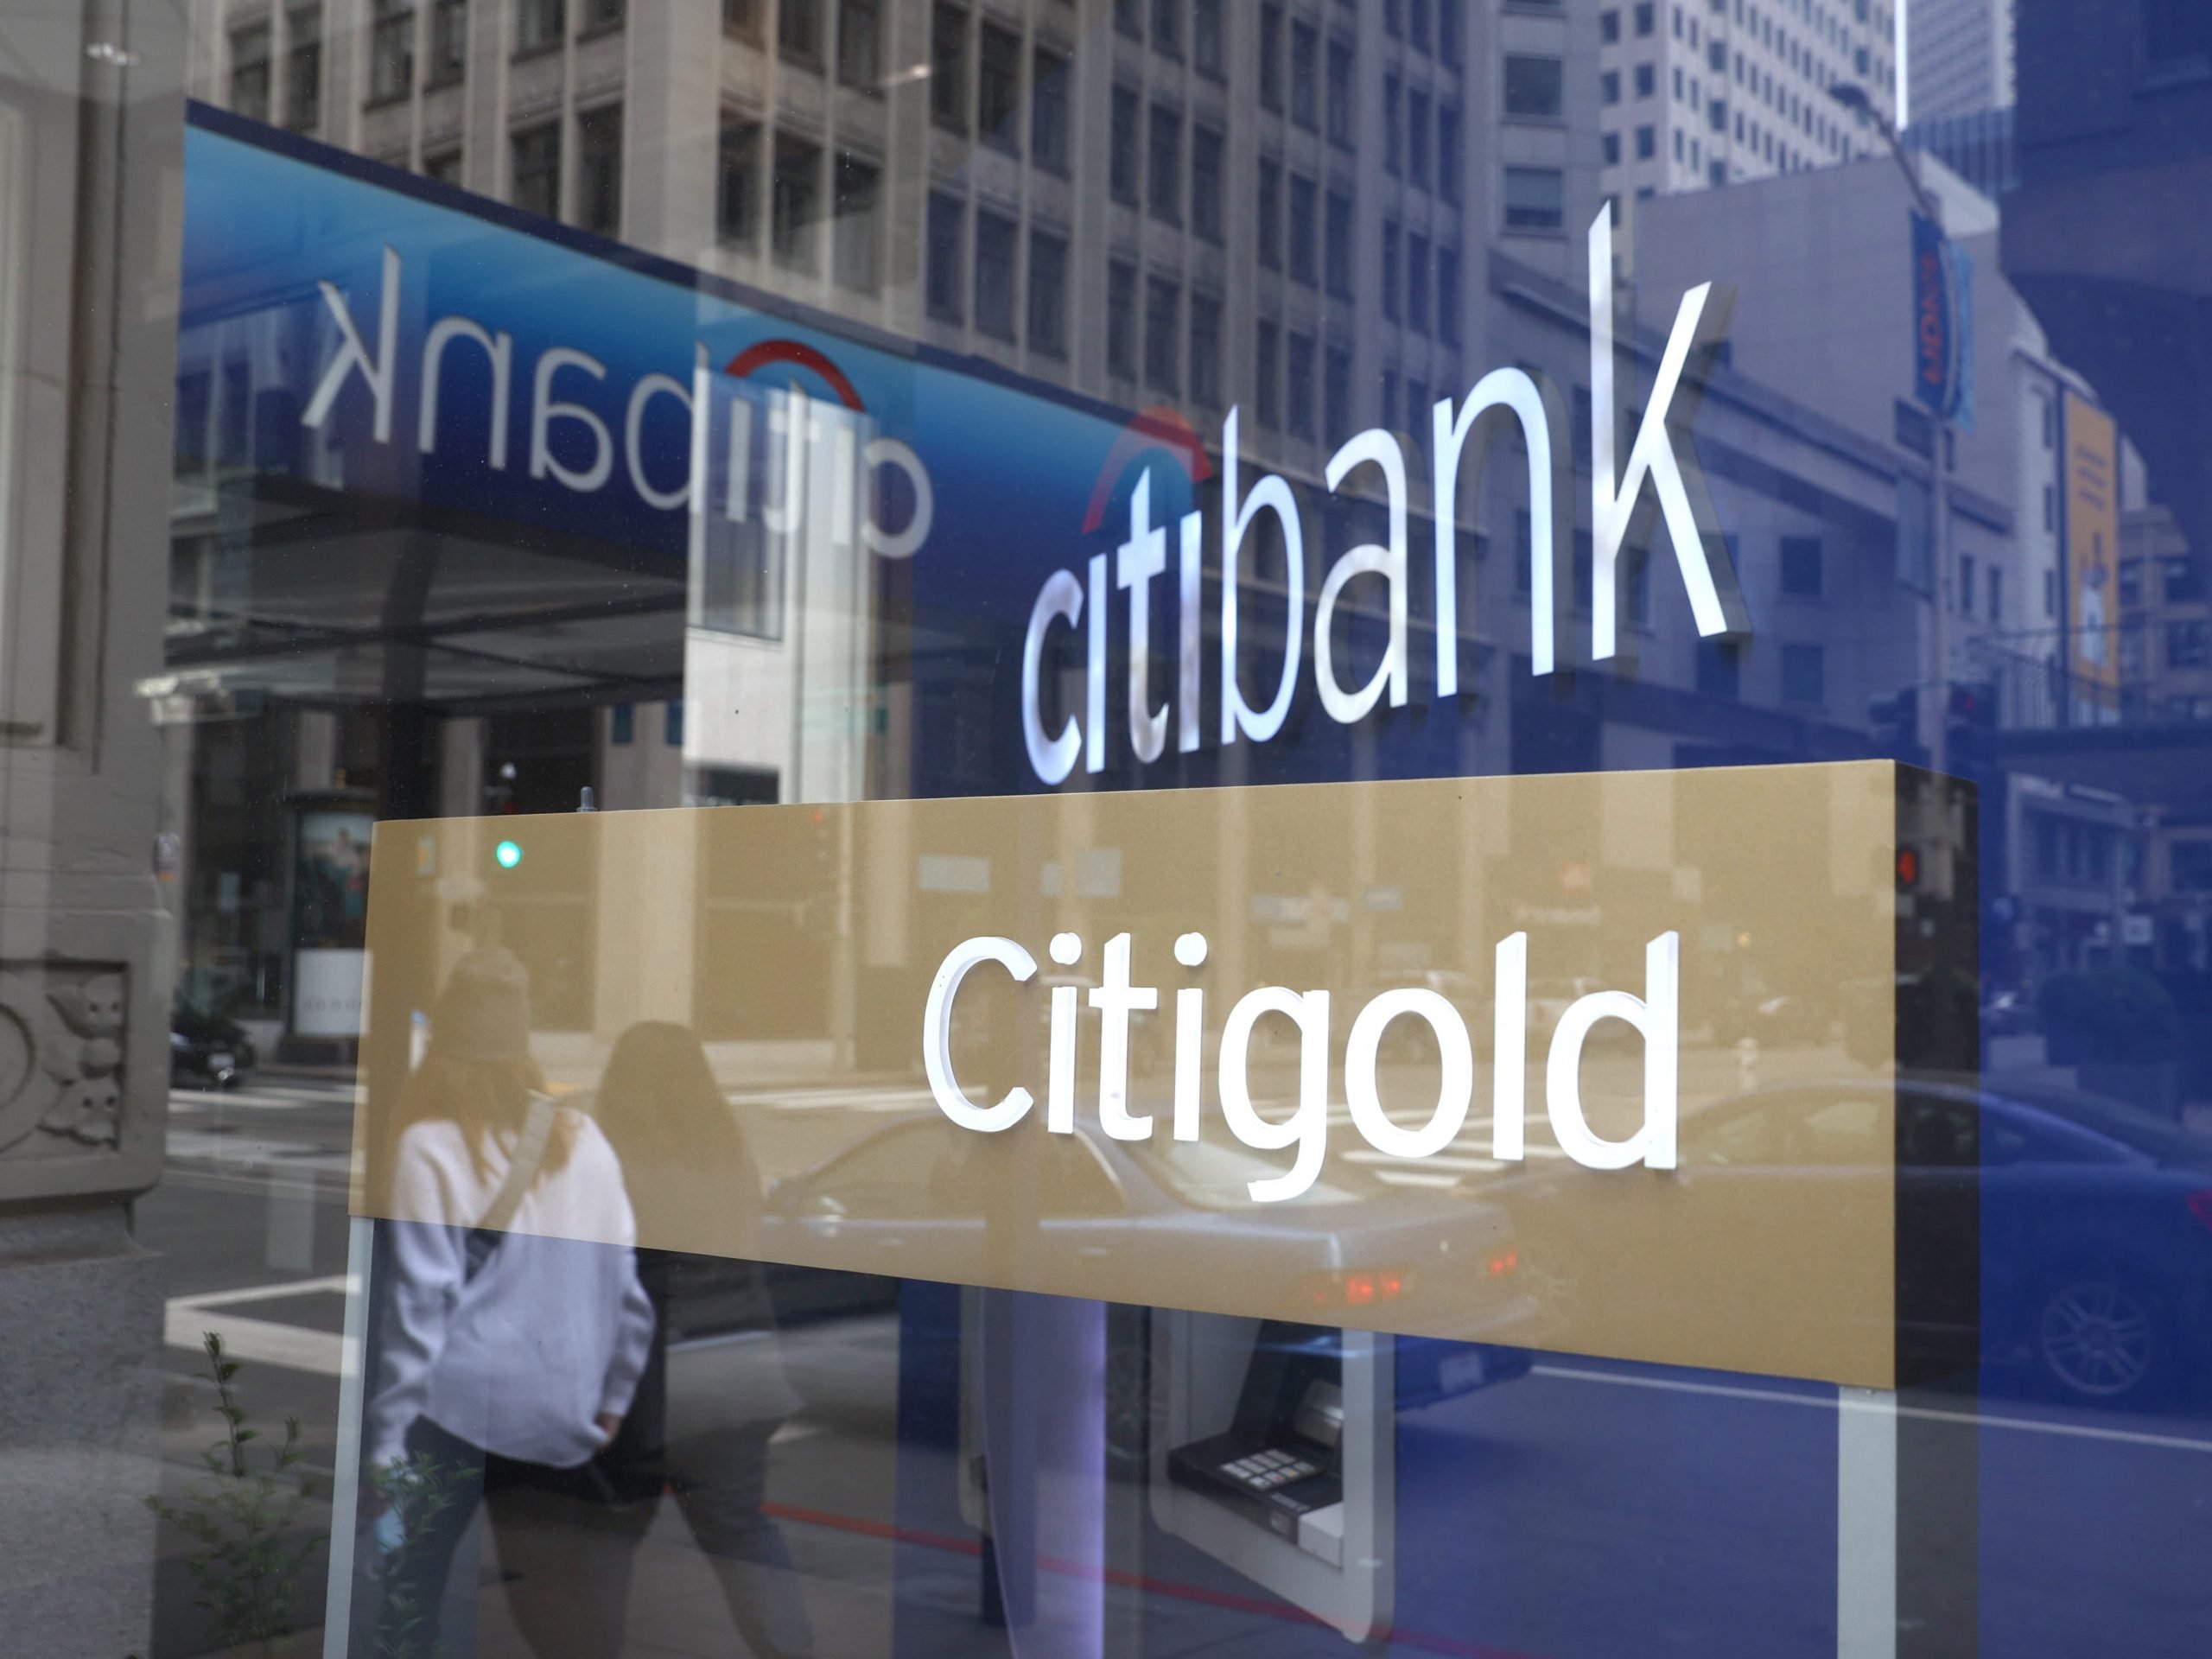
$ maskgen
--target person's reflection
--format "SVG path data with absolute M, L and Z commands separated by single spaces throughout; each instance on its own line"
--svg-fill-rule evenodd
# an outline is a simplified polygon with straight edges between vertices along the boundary
M 701 1224 L 713 1227 L 711 1257 L 646 1248 L 639 1251 L 639 1272 L 657 1315 L 652 1354 L 631 1419 L 600 1460 L 614 1488 L 638 1495 L 648 1520 L 664 1491 L 672 1497 L 717 1575 L 736 1628 L 760 1659 L 791 1659 L 812 1652 L 812 1637 L 782 1532 L 764 1511 L 770 1437 L 799 1402 L 785 1379 L 764 1275 L 756 1261 L 760 1180 L 740 1123 L 714 1079 L 698 1038 L 681 1025 L 644 1021 L 620 1039 L 603 1077 L 594 1114 L 628 1171 L 643 1238 L 696 1237 Z M 746 1333 L 734 1352 L 741 1367 L 694 1421 L 669 1390 L 669 1335 L 709 1318 L 717 1331 Z
M 613 1654 L 620 1649 L 629 1553 L 596 1456 L 617 1434 L 650 1354 L 653 1313 L 637 1275 L 632 1217 L 614 1153 L 587 1116 L 553 1103 L 529 1052 L 529 984 L 520 961 L 505 949 L 480 949 L 462 958 L 433 1009 L 429 1049 L 403 1091 L 385 1169 L 392 1222 L 380 1285 L 377 1379 L 364 1426 L 375 1541 L 385 1554 L 376 1652 L 408 1655 L 452 1651 L 439 1637 L 438 1607 L 455 1554 L 480 1503 L 490 1517 L 515 1623 L 539 1659 Z

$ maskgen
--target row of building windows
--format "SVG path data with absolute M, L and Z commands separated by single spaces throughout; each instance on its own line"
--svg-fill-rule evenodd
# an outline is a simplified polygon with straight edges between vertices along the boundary
M 823 221 L 830 228 L 830 274 L 838 285 L 856 293 L 874 293 L 880 283 L 878 215 L 881 168 L 877 159 L 846 150 L 837 151 L 829 169 L 825 214 L 825 169 L 830 153 L 812 137 L 787 131 L 769 132 L 761 123 L 739 118 L 725 122 L 718 139 L 717 232 L 723 245 L 745 252 L 759 254 L 764 167 L 766 184 L 768 253 L 778 264 L 800 275 L 820 275 Z

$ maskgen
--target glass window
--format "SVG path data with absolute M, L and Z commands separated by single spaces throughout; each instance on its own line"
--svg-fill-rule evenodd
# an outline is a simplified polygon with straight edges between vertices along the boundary
M 461 79 L 465 74 L 467 47 L 467 0 L 434 0 L 429 15 L 429 49 L 425 87 L 433 88 L 452 85 Z
M 1294 333 L 1287 337 L 1286 346 L 1286 382 L 1287 429 L 1294 437 L 1310 439 L 1315 436 L 1314 382 L 1314 343 L 1311 337 Z
M 1133 266 L 1116 261 L 1109 265 L 1107 335 L 1106 345 L 1109 372 L 1123 380 L 1133 381 L 1137 378 L 1138 324 L 1136 311 L 1137 274 Z
M 290 8 L 285 14 L 286 39 L 285 124 L 295 131 L 313 132 L 321 124 L 323 54 L 321 4 Z
M 938 321 L 957 325 L 964 319 L 966 278 L 966 204 L 961 198 L 943 191 L 932 192 L 927 207 L 926 297 L 929 314 Z
M 1317 187 L 1313 180 L 1293 174 L 1289 185 L 1289 274 L 1293 280 L 1310 287 L 1316 283 Z
M 1027 298 L 1028 344 L 1031 350 L 1052 357 L 1065 357 L 1067 346 L 1066 297 L 1067 242 L 1063 237 L 1040 230 L 1033 230 L 1030 238 Z
M 1020 106 L 1020 38 L 1015 32 L 986 22 L 981 28 L 977 97 L 977 126 L 986 141 L 1001 149 L 1018 154 L 1020 147 L 1019 116 Z
M 879 91 L 883 77 L 881 54 L 882 0 L 838 0 L 838 74 L 842 84 L 864 91 Z
M 232 29 L 230 36 L 230 108 L 250 119 L 266 121 L 270 113 L 270 25 L 264 22 Z
M 836 162 L 834 239 L 834 277 L 842 287 L 856 293 L 874 293 L 880 282 L 878 244 L 879 192 L 881 170 L 876 161 L 842 153 Z
M 1564 224 L 1564 174 L 1557 168 L 1509 167 L 1505 170 L 1505 226 L 1510 230 L 1557 230 Z
M 1112 92 L 1109 143 L 1109 190 L 1114 200 L 1134 207 L 1139 200 L 1141 96 L 1132 88 L 1117 85 Z
M 1039 49 L 1033 57 L 1031 142 L 1031 159 L 1039 169 L 1065 176 L 1070 170 L 1071 160 L 1069 136 L 1069 74 L 1067 60 Z
M 1270 431 L 1279 429 L 1281 423 L 1280 375 L 1281 372 L 1281 327 L 1272 320 L 1262 318 L 1255 324 L 1255 416 L 1261 428 Z
M 1318 92 L 1319 43 L 1317 31 L 1309 25 L 1294 19 L 1291 26 L 1290 117 L 1295 124 L 1310 130 L 1318 129 Z
M 1282 177 L 1281 162 L 1265 156 L 1259 161 L 1255 214 L 1255 257 L 1262 270 L 1279 270 L 1281 265 L 1282 220 Z
M 601 106 L 581 114 L 577 124 L 579 176 L 578 222 L 586 229 L 609 237 L 620 234 L 622 201 L 623 110 L 620 105 Z
M 1218 409 L 1223 404 L 1221 365 L 1223 305 L 1219 297 L 1195 292 L 1191 297 L 1190 317 L 1189 367 L 1192 401 L 1204 407 Z
M 783 59 L 808 68 L 821 68 L 824 60 L 823 0 L 778 0 L 778 49 Z
M 1221 131 L 1202 124 L 1192 127 L 1192 230 L 1200 239 L 1217 244 L 1224 239 L 1225 226 L 1223 190 L 1225 143 Z
M 372 102 L 385 102 L 405 98 L 412 91 L 416 21 L 415 9 L 407 0 L 377 0 L 371 32 L 369 97 Z
M 822 188 L 823 147 L 795 135 L 779 132 L 775 138 L 771 227 L 772 250 L 777 261 L 793 270 L 811 275 L 817 268 L 817 242 Z
M 1781 590 L 1785 594 L 1799 597 L 1820 597 L 1824 587 L 1822 544 L 1817 537 L 1784 535 L 1780 541 Z
M 1150 391 L 1173 396 L 1181 391 L 1181 287 L 1172 278 L 1156 276 L 1147 278 L 1145 319 L 1145 382 Z
M 1557 118 L 1563 110 L 1564 60 L 1550 56 L 1510 54 L 1504 59 L 1504 106 L 1510 115 Z
M 1225 77 L 1224 0 L 1193 0 L 1192 16 L 1192 53 L 1193 67 L 1200 73 L 1217 80 Z
M 758 240 L 760 157 L 762 130 L 759 122 L 726 117 L 718 142 L 717 232 L 721 241 L 752 252 Z
M 561 205 L 560 132 L 558 123 L 544 123 L 513 134 L 511 143 L 511 171 L 513 204 L 526 212 L 549 219 L 559 218 Z
M 1325 268 L 1327 290 L 1333 297 L 1348 298 L 1351 296 L 1354 259 L 1353 243 L 1354 233 L 1353 205 L 1350 197 L 1332 190 L 1326 200 Z
M 954 132 L 967 132 L 969 118 L 968 68 L 969 15 L 964 8 L 939 2 L 931 12 L 930 94 L 931 118 L 935 124 Z
M 1000 213 L 979 207 L 974 214 L 976 236 L 974 270 L 973 319 L 977 332 L 1011 344 L 1015 339 L 1017 226 L 1014 220 Z
M 1152 217 L 1173 226 L 1181 224 L 1183 209 L 1183 112 L 1178 108 L 1154 103 L 1150 111 L 1147 198 Z
M 556 48 L 562 43 L 565 30 L 565 0 L 518 0 L 516 13 L 516 54 L 524 54 Z
M 1262 108 L 1279 114 L 1283 111 L 1283 14 L 1281 6 L 1271 2 L 1261 6 L 1259 27 L 1259 99 Z

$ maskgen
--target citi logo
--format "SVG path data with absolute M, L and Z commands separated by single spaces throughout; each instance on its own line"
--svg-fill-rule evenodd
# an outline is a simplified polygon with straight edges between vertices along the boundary
M 1326 1156 L 1332 1081 L 1339 1078 L 1354 1126 L 1370 1147 L 1389 1156 L 1417 1160 L 1441 1151 L 1461 1134 L 1473 1101 L 1477 1065 L 1468 1027 L 1453 1003 L 1427 988 L 1390 988 L 1366 1001 L 1352 1021 L 1338 1068 L 1331 1050 L 1331 992 L 1265 985 L 1243 994 L 1221 1023 L 1212 1096 L 1232 1136 L 1254 1150 L 1294 1153 L 1287 1173 L 1248 1183 L 1249 1198 L 1261 1204 L 1295 1198 L 1313 1186 Z M 1668 931 L 1647 944 L 1643 993 L 1605 988 L 1580 996 L 1557 1020 L 1545 1061 L 1543 1108 L 1555 1141 L 1571 1160 L 1595 1170 L 1675 1167 L 1678 1118 L 1681 971 L 1679 935 Z M 1085 991 L 1068 983 L 1051 986 L 1045 1118 L 1048 1133 L 1075 1133 L 1081 1003 L 1096 1016 L 1096 1118 L 1107 1137 L 1130 1142 L 1154 1138 L 1155 1118 L 1131 1108 L 1129 1045 L 1135 1016 L 1160 1017 L 1161 988 L 1133 982 L 1133 936 L 1122 931 L 1105 942 L 1100 982 Z M 1015 940 L 982 935 L 957 944 L 938 966 L 926 997 L 922 1028 L 924 1068 L 935 1103 L 955 1125 L 980 1133 L 1003 1133 L 1024 1121 L 1036 1103 L 1031 1089 L 1016 1085 L 993 1105 L 971 1101 L 955 1074 L 952 1051 L 956 1001 L 969 973 L 991 963 L 1025 984 L 1039 972 L 1037 959 Z M 1517 931 L 1496 944 L 1491 1156 L 1506 1163 L 1525 1159 L 1529 935 Z M 1624 1021 L 1643 1037 L 1643 1122 L 1624 1140 L 1597 1135 L 1584 1109 L 1580 1084 L 1582 1053 L 1592 1028 L 1606 1018 Z M 1408 1129 L 1385 1113 L 1378 1088 L 1378 1058 L 1387 1028 L 1407 1018 L 1427 1024 L 1443 1060 L 1437 1102 L 1426 1124 Z M 1169 1132 L 1177 1141 L 1199 1141 L 1205 1105 L 1206 988 L 1188 983 L 1173 990 L 1173 1075 Z M 1287 1116 L 1274 1119 L 1260 1112 L 1251 1095 L 1251 1045 L 1257 1022 L 1271 1014 L 1289 1020 L 1298 1032 L 1297 1099 Z M 1188 976 L 1205 966 L 1211 947 L 1204 933 L 1183 933 L 1172 952 Z M 1066 969 L 1082 963 L 1086 945 L 1077 934 L 1059 932 L 1047 946 L 1052 961 Z

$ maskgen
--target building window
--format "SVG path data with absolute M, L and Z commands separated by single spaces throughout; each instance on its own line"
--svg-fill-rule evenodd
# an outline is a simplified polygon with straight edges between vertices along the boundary
M 620 28 L 626 21 L 626 0 L 583 0 L 584 15 L 581 31 L 586 35 L 611 31 Z
M 752 252 L 757 241 L 760 125 L 756 122 L 725 120 L 718 139 L 717 232 L 720 241 Z
M 1215 296 L 1193 293 L 1191 299 L 1189 340 L 1190 398 L 1194 404 L 1209 410 L 1222 406 L 1221 341 L 1222 302 Z
M 804 67 L 819 69 L 823 62 L 823 43 L 820 0 L 779 0 L 779 52 L 785 60 Z
M 1114 200 L 1133 207 L 1139 200 L 1139 95 L 1135 90 L 1117 85 L 1112 91 L 1109 150 L 1109 191 Z
M 432 88 L 455 84 L 463 79 L 466 71 L 468 0 L 436 0 L 430 12 L 429 54 L 427 72 L 427 85 Z
M 1322 435 L 1332 444 L 1349 434 L 1351 425 L 1351 362 L 1350 352 L 1339 347 L 1329 347 L 1324 351 L 1322 398 L 1323 407 Z
M 1619 16 L 1618 10 L 1608 10 L 1600 14 L 1601 42 L 1607 44 L 1617 43 L 1620 37 Z
M 1013 219 L 980 207 L 976 213 L 973 310 L 975 326 L 979 333 L 1012 344 L 1015 340 L 1017 228 Z
M 1505 226 L 1510 231 L 1557 230 L 1564 225 L 1564 175 L 1557 168 L 1509 167 L 1504 170 Z
M 1353 255 L 1353 206 L 1350 196 L 1332 191 L 1326 198 L 1325 211 L 1324 267 L 1327 290 L 1333 297 L 1350 298 L 1351 294 Z
M 1820 597 L 1824 589 L 1823 547 L 1818 537 L 1783 536 L 1780 543 L 1780 579 L 1782 594 L 1794 597 Z
M 1825 650 L 1821 645 L 1785 643 L 1781 649 L 1782 697 L 1786 703 L 1816 706 L 1826 702 L 1825 667 Z
M 966 207 L 962 199 L 942 192 L 933 192 L 928 200 L 926 226 L 926 305 L 931 316 L 941 321 L 958 325 L 964 315 Z
M 1460 200 L 1459 112 L 1456 108 L 1446 106 L 1439 109 L 1437 118 L 1437 194 L 1445 201 L 1456 204 Z
M 1180 36 L 1181 0 L 1154 0 L 1152 10 L 1152 48 L 1169 58 L 1179 58 L 1182 48 Z
M 2188 555 L 2166 557 L 2161 560 L 2161 591 L 2167 603 L 2200 602 L 2205 596 L 2205 587 L 2196 561 Z
M 516 50 L 517 55 L 550 49 L 560 45 L 565 29 L 565 0 L 518 0 Z
M 1455 67 L 1460 63 L 1460 0 L 1443 0 L 1437 8 L 1436 55 L 1442 63 Z
M 512 202 L 518 208 L 549 219 L 558 218 L 560 203 L 560 134 L 557 122 L 548 122 L 513 134 L 512 144 Z
M 1255 326 L 1255 405 L 1256 420 L 1264 429 L 1277 430 L 1281 424 L 1280 389 L 1280 328 L 1274 321 L 1262 319 Z
M 1145 326 L 1145 379 L 1149 389 L 1173 397 L 1180 391 L 1179 356 L 1181 346 L 1181 289 L 1171 279 L 1153 276 L 1147 282 Z
M 856 293 L 873 293 L 878 289 L 877 213 L 880 170 L 874 162 L 842 153 L 836 162 L 834 207 L 833 276 L 840 285 Z
M 765 0 L 722 0 L 722 22 L 725 34 L 758 46 L 761 37 L 762 6 Z
M 1396 176 L 1402 171 L 1403 150 L 1402 120 L 1402 83 L 1396 75 L 1385 77 L 1382 112 L 1384 143 L 1384 168 L 1391 176 Z
M 1353 123 L 1354 54 L 1351 43 L 1331 40 L 1327 48 L 1327 135 L 1332 143 L 1344 148 L 1351 148 Z
M 1431 9 L 1429 0 L 1408 0 L 1408 41 L 1415 50 L 1425 53 L 1429 50 Z M 1452 0 L 1445 0 L 1447 6 Z
M 1620 78 L 1618 71 L 1609 70 L 1602 73 L 1600 78 L 1601 104 L 1608 106 L 1617 105 L 1620 100 Z
M 1381 251 L 1382 272 L 1382 311 L 1385 318 L 1395 321 L 1402 316 L 1401 289 L 1402 235 L 1399 226 L 1395 222 L 1386 222 L 1383 228 Z
M 2118 566 L 2118 599 L 2123 608 L 2133 608 L 2139 606 L 2143 599 L 2143 572 L 2141 560 L 2125 560 Z
M 1427 334 L 1430 327 L 1430 245 L 1426 236 L 1409 235 L 1407 245 L 1407 282 L 1406 302 L 1408 326 L 1416 332 Z
M 1607 166 L 1618 165 L 1620 160 L 1620 149 L 1619 134 L 1607 131 L 1601 136 L 1601 151 L 1603 163 Z
M 881 0 L 840 0 L 838 10 L 838 67 L 842 84 L 864 91 L 878 90 L 881 81 Z
M 1294 436 L 1308 439 L 1314 437 L 1314 341 L 1309 337 L 1294 334 L 1287 339 L 1286 359 L 1286 394 L 1287 429 Z
M 270 60 L 270 27 L 266 22 L 232 30 L 230 40 L 231 64 L 230 106 L 234 112 L 253 120 L 265 122 L 269 117 L 271 79 Z
M 2202 620 L 2186 620 L 2167 624 L 2164 632 L 2166 666 L 2171 670 L 2201 670 L 2212 664 L 2212 629 Z
M 1109 374 L 1125 380 L 1135 381 L 1137 371 L 1136 271 L 1128 264 L 1113 262 L 1109 268 L 1107 336 L 1106 345 Z
M 1264 157 L 1259 162 L 1255 224 L 1256 257 L 1261 268 L 1271 270 L 1281 268 L 1281 168 L 1279 161 Z
M 2004 570 L 2002 567 L 1993 564 L 1986 572 L 1988 616 L 1992 624 L 2001 626 L 2004 620 Z
M 1507 54 L 1504 62 L 1503 79 L 1505 111 L 1511 116 L 1551 119 L 1560 117 L 1563 108 L 1563 60 L 1550 55 Z
M 1636 95 L 1639 99 L 1650 98 L 1656 93 L 1656 70 L 1654 66 L 1649 63 L 1637 65 L 1634 71 Z
M 1198 73 L 1217 81 L 1225 78 L 1224 36 L 1223 0 L 1194 0 L 1192 13 L 1192 63 Z
M 1198 124 L 1192 130 L 1192 221 L 1193 232 L 1202 239 L 1218 245 L 1224 238 L 1223 174 L 1224 163 L 1224 142 L 1223 133 L 1215 129 Z
M 1150 109 L 1149 137 L 1148 206 L 1152 217 L 1171 225 L 1181 223 L 1182 143 L 1183 116 L 1179 110 L 1155 103 Z
M 1739 698 L 1741 651 L 1737 641 L 1730 639 L 1701 639 L 1694 648 L 1696 690 L 1708 697 L 1732 701 Z
M 412 87 L 416 16 L 410 0 L 376 0 L 371 38 L 370 102 L 385 103 L 406 98 Z
M 1279 114 L 1283 111 L 1282 12 L 1279 4 L 1263 4 L 1260 14 L 1258 77 L 1260 102 L 1264 109 Z
M 459 147 L 454 147 L 423 156 L 423 175 L 432 181 L 457 188 L 461 185 L 463 174 L 463 152 Z
M 981 29 L 977 99 L 978 130 L 985 142 L 1008 153 L 1019 153 L 1020 71 L 1020 38 L 1010 30 L 986 22 Z
M 931 24 L 931 105 L 934 124 L 950 130 L 964 134 L 968 130 L 967 45 L 969 15 L 960 7 L 940 3 L 933 9 Z
M 294 9 L 286 14 L 287 49 L 285 100 L 285 124 L 294 131 L 314 131 L 321 124 L 322 73 L 322 8 L 318 4 Z
M 1408 173 L 1412 184 L 1427 190 L 1430 182 L 1430 99 L 1426 93 L 1415 90 L 1409 96 L 1408 108 Z
M 1316 283 L 1317 187 L 1313 180 L 1294 175 L 1290 180 L 1288 222 L 1289 246 L 1289 273 L 1293 280 L 1310 287 Z
M 1143 37 L 1143 0 L 1114 0 L 1113 10 L 1115 26 L 1118 33 L 1129 39 L 1141 41 Z
M 1290 116 L 1294 124 L 1311 131 L 1318 128 L 1318 92 L 1319 44 L 1318 32 L 1309 25 L 1294 20 L 1291 31 L 1291 67 Z
M 1066 349 L 1066 289 L 1067 243 L 1063 237 L 1033 229 L 1030 237 L 1027 291 L 1027 340 L 1031 351 L 1057 358 L 1065 356 Z
M 1039 169 L 1065 177 L 1070 169 L 1068 79 L 1066 60 L 1041 49 L 1033 55 L 1031 105 L 1031 157 Z
M 1655 29 L 1655 6 L 1650 0 L 1641 0 L 1634 8 L 1634 30 L 1638 38 L 1652 35 Z
M 771 236 L 774 258 L 790 269 L 810 274 L 816 270 L 815 226 L 820 216 L 822 148 L 817 144 L 780 132 L 776 137 L 772 190 Z
M 578 117 L 580 222 L 586 230 L 613 238 L 620 233 L 623 106 L 617 105 L 594 108 Z
M 1440 247 L 1436 250 L 1435 297 L 1437 337 L 1446 344 L 1456 346 L 1459 342 L 1459 257 L 1457 250 Z

